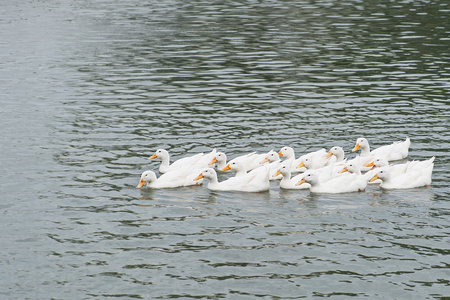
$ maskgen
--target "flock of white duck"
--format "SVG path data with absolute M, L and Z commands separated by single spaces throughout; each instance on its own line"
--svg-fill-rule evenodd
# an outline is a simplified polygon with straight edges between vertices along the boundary
M 201 184 L 206 177 L 208 181 L 207 188 L 211 190 L 226 191 L 260 192 L 269 190 L 271 180 L 280 180 L 279 186 L 283 189 L 309 189 L 314 193 L 342 193 L 362 191 L 366 189 L 367 184 L 376 184 L 385 189 L 406 189 L 431 185 L 434 156 L 427 160 L 421 161 L 412 161 L 391 165 L 391 161 L 402 160 L 407 157 L 410 145 L 410 139 L 383 146 L 372 151 L 366 138 L 358 138 L 352 153 L 361 148 L 361 154 L 352 159 L 345 159 L 343 148 L 338 146 L 332 147 L 328 152 L 324 149 L 309 153 L 296 158 L 292 147 L 283 147 L 278 153 L 272 150 L 264 154 L 251 153 L 234 158 L 227 163 L 227 157 L 225 153 L 214 150 L 206 154 L 201 153 L 180 159 L 170 164 L 170 157 L 168 151 L 161 149 L 157 150 L 149 159 L 159 158 L 161 162 L 159 169 L 161 175 L 158 179 L 154 171 L 143 171 L 137 189 L 145 185 L 149 188 L 171 188 Z M 223 181 L 219 182 L 215 167 L 219 172 L 234 171 L 235 175 Z

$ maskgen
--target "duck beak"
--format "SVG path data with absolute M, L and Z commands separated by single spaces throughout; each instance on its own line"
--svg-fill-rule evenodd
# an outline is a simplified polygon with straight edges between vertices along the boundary
M 357 142 L 356 144 L 352 150 L 352 152 L 354 152 L 360 148 L 360 146 Z
M 141 188 L 145 183 L 146 182 L 142 179 L 140 179 L 140 181 L 138 185 L 137 184 L 137 188 Z
M 281 151 L 279 151 L 278 154 L 279 157 L 282 157 L 283 155 Z
M 217 160 L 215 156 L 209 163 L 208 165 L 211 165 L 217 162 Z
M 374 166 L 374 162 L 372 161 L 373 162 L 363 165 L 366 167 L 373 167 Z
M 260 163 L 261 164 L 263 164 L 269 161 L 268 157 L 264 158 Z
M 303 161 L 298 165 L 297 166 L 296 168 L 300 168 L 305 167 L 305 165 Z
M 296 186 L 298 186 L 306 182 L 305 179 L 306 178 L 302 178 L 297 184 L 296 182 Z
M 205 177 L 203 175 L 202 173 L 200 174 L 195 178 L 194 177 L 194 181 L 196 181 Z
M 148 159 L 152 159 L 157 158 L 156 153 L 156 151 L 153 155 L 148 158 Z
M 376 173 L 369 181 L 370 182 L 372 182 L 378 179 L 378 177 Z
M 324 154 L 324 158 L 328 158 L 332 156 L 333 155 L 331 151 L 331 149 L 325 156 Z
M 343 169 L 339 171 L 339 173 L 343 173 L 348 171 L 347 167 L 344 167 Z
M 230 166 L 228 163 L 225 168 L 224 166 L 223 170 L 222 168 L 221 171 L 225 171 L 230 170 Z
M 272 176 L 275 177 L 281 174 L 281 172 L 279 168 Z

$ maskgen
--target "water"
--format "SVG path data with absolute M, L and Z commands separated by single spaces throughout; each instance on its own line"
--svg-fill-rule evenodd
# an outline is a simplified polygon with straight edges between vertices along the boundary
M 164 299 L 168 298 L 291 299 L 321 297 L 387 299 L 441 299 L 449 295 L 448 220 L 450 187 L 448 183 L 450 48 L 448 17 L 450 6 L 446 1 L 337 1 L 232 1 L 161 1 L 149 4 L 143 1 L 5 1 L 2 7 L 0 52 L 1 108 L 0 146 L 1 180 L 1 297 L 7 299 Z M 157 168 L 157 162 L 146 160 L 157 148 L 168 148 L 174 158 L 217 148 L 232 157 L 252 151 L 266 152 L 289 144 L 298 154 L 341 145 L 349 158 L 357 137 L 365 136 L 374 148 L 408 136 L 412 139 L 409 160 L 436 156 L 432 188 L 386 191 L 370 186 L 366 192 L 337 195 L 312 195 L 306 191 L 281 191 L 275 181 L 267 193 L 212 192 L 203 187 L 140 191 L 136 189 L 141 171 Z

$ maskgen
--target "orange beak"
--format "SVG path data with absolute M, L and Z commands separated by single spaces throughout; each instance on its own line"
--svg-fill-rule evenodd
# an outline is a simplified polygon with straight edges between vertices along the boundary
M 260 163 L 261 164 L 263 164 L 269 161 L 268 157 L 264 158 Z
M 372 182 L 378 179 L 378 177 L 376 173 L 369 181 L 370 182 Z
M 156 151 L 153 155 L 148 158 L 148 159 L 152 159 L 157 158 L 156 153 Z
M 227 166 L 220 170 L 223 171 L 230 170 L 230 166 L 228 163 Z
M 146 182 L 142 179 L 140 179 L 140 181 L 138 185 L 137 184 L 137 188 L 141 188 L 145 183 Z
M 297 184 L 296 182 L 296 186 L 298 186 L 306 182 L 305 179 L 306 178 L 302 178 Z
M 282 157 L 283 155 L 281 151 L 278 152 L 279 157 Z
M 348 171 L 347 167 L 344 167 L 343 169 L 339 171 L 339 173 L 343 173 Z
M 352 152 L 354 152 L 360 148 L 360 146 L 357 142 L 356 144 L 352 150 Z
M 373 162 L 363 165 L 366 167 L 373 167 L 374 166 L 374 162 L 372 161 Z
M 328 158 L 332 156 L 333 155 L 331 151 L 331 150 L 325 155 L 323 156 L 326 158 Z
M 209 163 L 208 165 L 211 165 L 217 162 L 217 160 L 215 156 Z
M 300 168 L 305 167 L 305 165 L 303 161 L 298 165 L 297 166 L 296 168 Z
M 194 181 L 196 181 L 205 177 L 203 175 L 202 173 L 200 174 L 195 178 L 194 177 Z
M 280 169 L 278 169 L 272 176 L 274 177 L 280 175 L 281 173 Z

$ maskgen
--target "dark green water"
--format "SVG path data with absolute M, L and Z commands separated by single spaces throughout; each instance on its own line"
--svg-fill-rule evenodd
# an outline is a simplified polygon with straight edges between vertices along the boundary
M 221 299 L 289 299 L 330 297 L 337 299 L 441 299 L 450 296 L 449 241 L 450 51 L 449 3 L 445 1 L 164 1 L 4 1 L 0 23 L 0 130 L 1 254 L 0 296 L 5 299 L 161 299 L 174 298 Z M 347 157 L 359 136 L 365 136 L 374 148 L 409 137 L 412 142 L 408 160 L 421 160 L 436 156 L 432 187 L 409 190 L 384 191 L 371 185 L 365 192 L 337 195 L 313 195 L 306 191 L 281 191 L 275 181 L 267 194 L 211 192 L 204 187 L 140 191 L 135 188 L 142 170 L 157 169 L 157 162 L 146 160 L 158 148 L 168 148 L 175 158 L 216 148 L 232 157 L 252 151 L 265 152 L 287 145 L 294 148 L 297 155 L 335 145 L 344 147 Z

